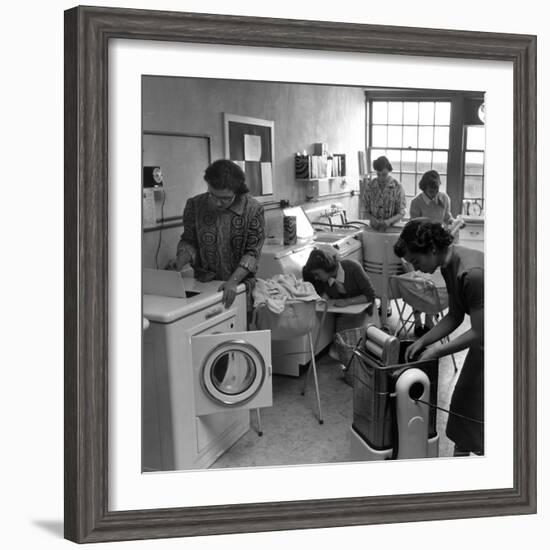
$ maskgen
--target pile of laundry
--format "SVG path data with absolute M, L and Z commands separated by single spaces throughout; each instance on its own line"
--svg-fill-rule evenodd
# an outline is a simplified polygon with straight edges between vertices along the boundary
M 285 305 L 289 300 L 306 302 L 317 301 L 320 297 L 311 283 L 298 279 L 292 274 L 285 275 L 280 273 L 269 280 L 257 279 L 253 293 L 254 303 L 254 308 L 265 305 L 270 311 L 276 314 L 282 313 L 285 308 Z

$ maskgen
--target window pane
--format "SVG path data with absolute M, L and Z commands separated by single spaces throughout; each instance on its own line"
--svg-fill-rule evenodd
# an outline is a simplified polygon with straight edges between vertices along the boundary
M 372 102 L 372 124 L 387 124 L 387 102 L 381 102 L 375 101 L 377 102 Z
M 450 102 L 437 102 L 435 105 L 435 125 L 450 125 Z
M 418 151 L 417 166 L 417 170 L 420 175 L 427 171 L 431 169 L 432 156 L 432 152 L 428 151 Z
M 440 173 L 440 178 L 441 182 L 440 191 L 446 192 L 447 186 L 447 176 L 445 175 L 441 175 Z
M 433 126 L 427 126 L 423 127 L 419 127 L 419 137 L 418 144 L 419 148 L 431 149 L 433 146 L 433 133 L 434 129 Z
M 443 126 L 441 127 L 435 127 L 434 134 L 434 148 L 439 149 L 448 149 L 449 145 L 449 126 Z
M 447 172 L 448 152 L 443 152 L 435 151 L 433 154 L 433 158 L 432 165 L 433 169 L 439 172 L 439 174 L 446 174 Z
M 403 111 L 402 102 L 388 102 L 388 124 L 397 124 L 401 125 L 402 121 Z
M 403 185 L 406 195 L 411 196 L 416 195 L 416 174 L 403 174 L 402 179 L 400 183 Z
M 375 147 L 387 147 L 387 126 L 372 126 L 372 145 Z
M 417 126 L 405 126 L 403 129 L 403 147 L 406 148 L 408 147 L 413 148 L 417 148 L 418 144 L 417 136 L 418 128 Z
M 388 141 L 387 145 L 389 147 L 402 148 L 402 126 L 388 126 Z
M 393 175 L 398 179 L 399 179 L 397 173 L 401 172 L 401 151 L 391 151 L 389 154 L 389 159 L 391 164 L 393 168 Z
M 406 102 L 403 104 L 404 114 L 404 118 L 403 120 L 404 124 L 414 125 L 418 124 L 418 102 Z
M 467 126 L 467 133 L 466 148 L 469 150 L 485 150 L 485 128 L 482 126 Z
M 465 174 L 470 175 L 483 175 L 484 153 L 466 152 L 465 157 Z
M 419 124 L 424 125 L 434 125 L 434 102 L 419 102 Z
M 401 170 L 404 172 L 416 172 L 416 151 L 402 151 L 402 161 Z
M 480 176 L 466 176 L 464 179 L 464 197 L 469 198 L 483 198 L 483 178 Z

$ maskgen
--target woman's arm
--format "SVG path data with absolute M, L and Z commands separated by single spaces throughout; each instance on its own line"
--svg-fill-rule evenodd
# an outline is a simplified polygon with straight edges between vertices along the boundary
M 426 359 L 437 358 L 449 355 L 483 342 L 484 309 L 482 308 L 470 312 L 471 328 L 462 334 L 446 343 L 433 346 L 420 355 L 420 359 Z
M 419 217 L 422 217 L 422 212 L 418 204 L 417 198 L 414 198 L 411 202 L 409 212 L 411 220 Z
M 256 272 L 265 237 L 265 228 L 264 211 L 262 206 L 258 205 L 251 213 L 251 218 L 248 225 L 248 230 L 246 234 L 246 241 L 243 255 L 240 260 L 239 264 L 232 274 L 229 279 L 220 285 L 219 291 L 223 291 L 222 301 L 227 309 L 231 306 L 236 296 L 236 291 L 238 284 L 244 280 L 249 274 Z
M 465 314 L 455 310 L 454 312 L 450 310 L 448 314 L 428 332 L 417 340 L 410 346 L 406 349 L 405 356 L 406 361 L 414 360 L 421 351 L 425 348 L 451 334 L 462 322 Z
M 264 211 L 263 206 L 259 205 L 254 207 L 248 226 L 248 230 L 245 235 L 246 241 L 244 249 L 244 253 L 238 265 L 251 273 L 256 273 L 258 264 L 265 238 L 265 226 Z M 239 281 L 243 279 L 246 274 L 246 272 Z
M 406 196 L 403 188 L 401 184 L 397 183 L 397 191 L 395 199 L 395 205 L 397 213 L 389 218 L 386 219 L 381 222 L 387 226 L 391 226 L 399 221 L 404 217 L 406 209 Z
M 351 305 L 365 303 L 372 303 L 375 298 L 375 292 L 371 282 L 367 274 L 358 262 L 348 262 L 348 271 L 345 278 L 350 277 L 354 284 L 359 290 L 359 294 L 342 300 L 338 300 L 339 303 L 335 303 L 335 305 Z M 343 283 L 346 287 L 347 280 Z
M 469 347 L 475 344 L 483 345 L 484 337 L 484 272 L 483 268 L 473 268 L 463 276 L 461 283 L 463 297 L 468 305 L 470 313 L 471 329 L 447 343 L 434 346 L 422 354 L 422 358 L 436 358 L 453 353 Z M 442 321 L 420 339 L 423 346 L 427 346 L 438 341 L 443 337 L 448 335 L 452 331 L 444 333 L 437 330 L 443 322 Z M 450 314 L 462 312 L 458 309 L 450 294 Z M 465 313 L 462 313 L 456 317 L 462 322 Z M 416 352 L 420 351 L 423 348 L 417 348 Z
M 365 295 L 359 294 L 358 296 L 333 300 L 333 304 L 338 307 L 342 307 L 370 302 Z

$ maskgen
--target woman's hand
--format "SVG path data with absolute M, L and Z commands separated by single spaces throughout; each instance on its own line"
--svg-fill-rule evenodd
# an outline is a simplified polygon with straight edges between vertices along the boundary
M 337 299 L 332 302 L 332 304 L 333 306 L 338 307 L 344 307 L 348 306 L 351 303 L 349 299 Z
M 414 361 L 419 353 L 425 348 L 422 338 L 419 338 L 405 350 L 405 361 L 408 362 Z
M 237 283 L 231 280 L 230 281 L 226 281 L 221 284 L 217 291 L 223 291 L 222 302 L 226 309 L 230 307 L 233 303 L 235 299 L 237 292 Z
M 440 357 L 440 346 L 438 345 L 433 345 L 423 351 L 420 356 L 419 360 L 424 361 L 430 360 L 437 359 Z

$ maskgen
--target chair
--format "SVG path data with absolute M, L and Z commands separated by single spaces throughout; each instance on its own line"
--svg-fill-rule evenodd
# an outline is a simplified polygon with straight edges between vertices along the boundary
M 258 307 L 254 311 L 253 325 L 260 330 L 271 330 L 272 340 L 286 340 L 301 337 L 307 334 L 309 345 L 311 369 L 308 369 L 301 394 L 304 396 L 310 372 L 313 371 L 318 411 L 318 420 L 320 424 L 324 423 L 322 412 L 316 363 L 315 355 L 322 327 L 326 316 L 327 304 L 326 300 L 310 301 L 288 300 L 285 304 L 285 310 L 279 314 L 274 313 L 264 304 Z M 321 321 L 317 322 L 317 308 L 319 303 L 324 304 Z M 261 434 L 261 422 L 259 408 L 257 414 L 260 436 Z M 314 343 L 313 335 L 316 325 L 318 328 Z
M 436 281 L 420 275 L 416 272 L 409 272 L 396 276 L 391 276 L 389 279 L 392 297 L 396 305 L 399 317 L 399 321 L 396 326 L 393 335 L 398 336 L 402 331 L 406 333 L 408 329 L 406 324 L 414 325 L 413 316 L 413 311 L 416 310 L 420 312 L 442 317 L 444 310 L 448 308 L 448 296 L 446 288 L 444 284 L 436 284 Z M 455 373 L 458 369 L 454 355 L 451 355 L 455 371 Z M 405 319 L 407 304 L 413 309 Z M 443 341 L 450 341 L 448 335 Z M 402 304 L 398 303 L 400 298 Z
M 382 326 L 387 326 L 387 307 L 388 303 L 393 297 L 392 289 L 389 284 L 389 278 L 403 273 L 404 269 L 402 260 L 394 254 L 393 247 L 400 234 L 391 230 L 387 232 L 378 232 L 371 229 L 367 229 L 362 233 L 363 253 L 363 266 L 371 281 L 375 290 L 376 295 L 381 301 L 381 318 Z

